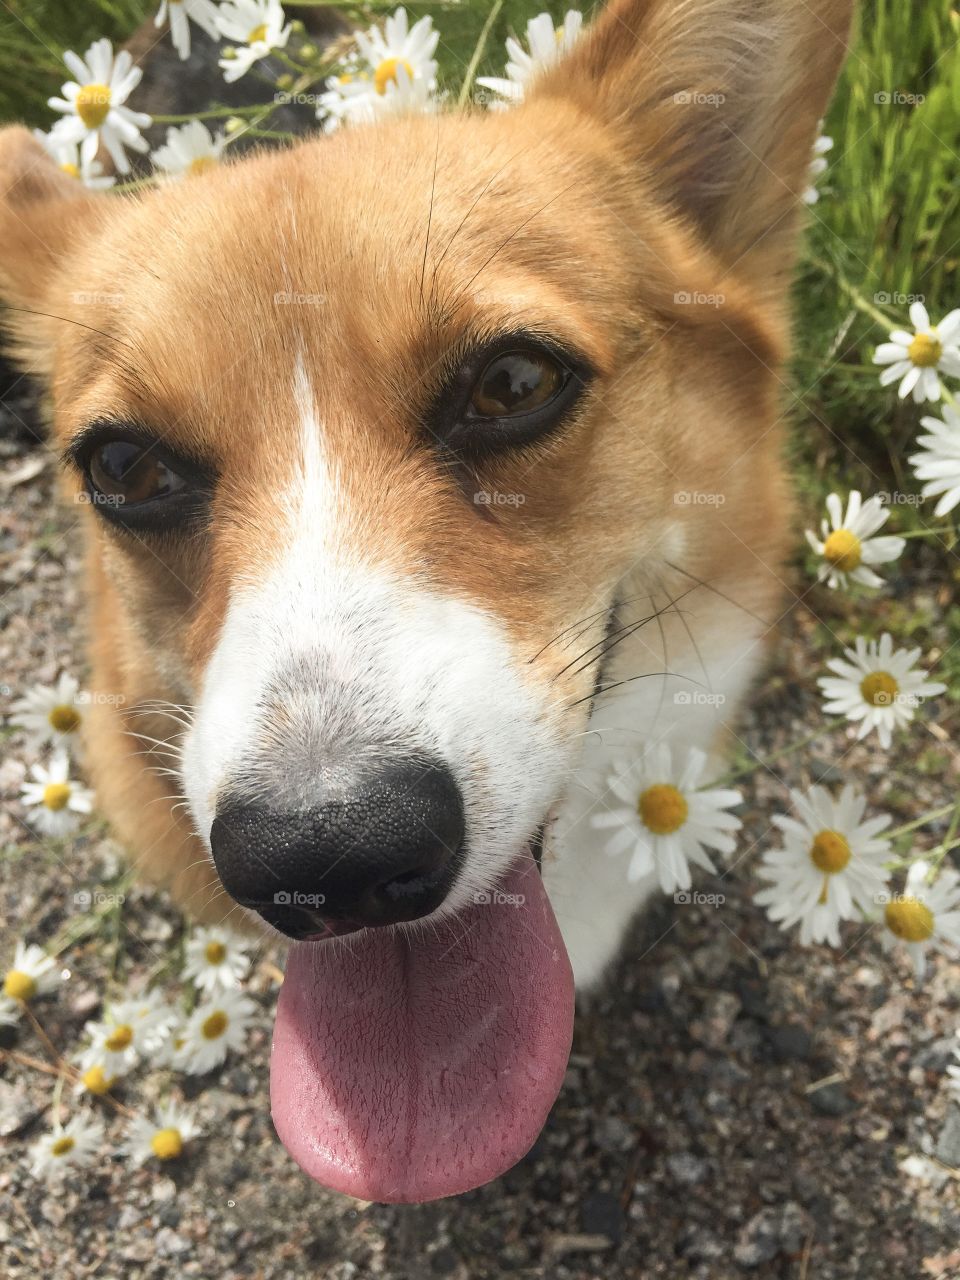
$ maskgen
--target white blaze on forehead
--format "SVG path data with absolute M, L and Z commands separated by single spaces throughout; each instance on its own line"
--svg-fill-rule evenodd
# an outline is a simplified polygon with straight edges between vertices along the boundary
M 207 839 L 218 801 L 228 789 L 259 804 L 322 801 L 321 779 L 334 771 L 338 785 L 349 785 L 351 768 L 423 756 L 448 766 L 465 800 L 468 858 L 450 906 L 460 906 L 515 859 L 554 801 L 571 762 L 568 748 L 561 746 L 560 707 L 535 679 L 501 621 L 485 609 L 416 578 L 379 569 L 355 538 L 343 537 L 351 521 L 334 467 L 324 455 L 323 437 L 306 374 L 298 368 L 295 386 L 301 421 L 301 451 L 296 478 L 281 502 L 289 517 L 290 537 L 279 559 L 262 579 L 235 586 L 218 643 L 208 663 L 196 716 L 182 753 L 184 786 L 198 831 Z

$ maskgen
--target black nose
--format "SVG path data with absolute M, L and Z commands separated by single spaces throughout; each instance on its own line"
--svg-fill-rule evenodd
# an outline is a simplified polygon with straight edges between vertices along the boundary
M 240 903 L 259 912 L 273 926 L 294 938 L 349 932 L 362 927 L 394 924 L 428 915 L 444 900 L 456 876 L 464 833 L 464 814 L 460 792 L 450 772 L 440 766 L 411 761 L 392 765 L 338 797 L 305 810 L 281 812 L 232 797 L 219 807 L 210 834 L 213 859 L 225 889 Z

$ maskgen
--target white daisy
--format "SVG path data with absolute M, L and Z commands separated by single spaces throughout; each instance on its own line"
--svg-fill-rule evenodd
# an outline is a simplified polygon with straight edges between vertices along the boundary
M 913 302 L 908 314 L 916 332 L 900 330 L 891 332 L 890 341 L 877 347 L 873 363 L 890 366 L 881 373 L 880 382 L 884 386 L 901 379 L 898 394 L 902 400 L 912 392 L 914 401 L 920 403 L 925 400 L 936 401 L 942 396 L 938 372 L 960 377 L 960 309 L 953 310 L 937 325 L 932 325 L 927 310 L 921 302 Z
M 476 84 L 494 93 L 501 101 L 493 103 L 495 109 L 521 102 L 531 82 L 537 74 L 554 63 L 575 44 L 581 33 L 583 18 L 582 13 L 571 10 L 566 13 L 561 26 L 555 29 L 551 16 L 544 12 L 527 22 L 526 41 L 529 52 L 512 36 L 505 41 L 508 57 L 505 78 L 491 77 L 478 77 Z
M 54 991 L 62 979 L 56 961 L 38 946 L 18 941 L 10 967 L 4 972 L 2 990 L 0 994 L 0 1023 L 10 1025 L 18 1020 L 23 1004 Z
M 139 131 L 153 123 L 149 115 L 131 110 L 123 105 L 142 77 L 142 71 L 134 66 L 129 51 L 122 50 L 114 57 L 111 42 L 104 38 L 93 43 L 82 59 L 70 50 L 64 54 L 64 62 L 77 79 L 62 85 L 62 97 L 48 99 L 48 105 L 64 113 L 64 119 L 57 124 L 56 130 L 62 140 L 80 143 L 81 167 L 93 161 L 101 141 L 121 174 L 131 171 L 124 148 L 140 152 L 148 151 L 148 144 Z
M 102 1063 L 96 1062 L 91 1065 L 80 1067 L 80 1078 L 75 1085 L 74 1093 L 78 1095 L 89 1093 L 95 1096 L 101 1096 L 109 1092 L 121 1078 L 119 1075 L 108 1075 Z
M 57 839 L 71 835 L 79 825 L 79 815 L 87 815 L 92 811 L 94 795 L 90 789 L 70 779 L 69 759 L 64 751 L 55 752 L 46 768 L 38 763 L 31 767 L 30 773 L 35 781 L 21 784 L 21 801 L 28 809 L 27 820 L 40 834 Z
M 10 724 L 25 731 L 35 749 L 49 744 L 67 746 L 76 742 L 86 713 L 88 697 L 79 690 L 78 680 L 64 672 L 53 686 L 34 685 L 24 696 L 11 705 Z
M 200 1002 L 190 1016 L 182 1032 L 183 1042 L 174 1058 L 174 1065 L 189 1074 L 204 1074 L 223 1063 L 230 1050 L 238 1050 L 243 1047 L 249 1022 L 256 1010 L 255 1004 L 247 997 L 235 991 L 222 991 Z
M 835 801 L 824 787 L 814 785 L 805 793 L 791 790 L 791 801 L 800 820 L 779 814 L 772 819 L 783 835 L 783 847 L 765 854 L 757 875 L 771 885 L 755 895 L 756 903 L 767 908 L 769 917 L 786 929 L 800 922 L 800 944 L 823 943 L 840 946 L 839 921 L 857 918 L 872 909 L 890 876 L 883 864 L 890 856 L 890 841 L 878 836 L 891 822 L 888 814 L 862 821 L 867 799 L 848 783 Z
M 845 649 L 843 659 L 833 659 L 826 664 L 835 676 L 817 679 L 825 701 L 825 712 L 832 714 L 841 714 L 851 721 L 861 721 L 857 737 L 863 738 L 876 728 L 882 748 L 889 749 L 893 730 L 910 722 L 917 706 L 925 699 L 946 691 L 945 684 L 925 680 L 926 673 L 913 667 L 922 650 L 894 650 L 890 633 L 884 633 L 879 642 L 857 637 L 854 649 Z
M 30 1149 L 32 1175 L 36 1178 L 54 1182 L 60 1180 L 69 1167 L 82 1167 L 88 1165 L 102 1146 L 104 1139 L 104 1125 L 96 1116 L 76 1114 L 62 1127 L 58 1122 L 51 1130 L 32 1145 Z
M 152 153 L 151 159 L 155 169 L 163 171 L 168 178 L 181 178 L 185 176 L 198 176 L 218 164 L 226 143 L 226 138 L 222 131 L 214 136 L 200 120 L 194 120 L 178 128 L 168 128 L 165 144 Z
M 831 137 L 824 135 L 819 135 L 815 142 L 813 150 L 813 157 L 808 168 L 807 177 L 808 185 L 802 193 L 801 198 L 805 204 L 812 205 L 818 202 L 820 194 L 816 185 L 828 166 L 826 155 L 833 147 L 834 142 Z
M 918 979 L 924 976 L 926 966 L 926 948 L 935 944 L 954 958 L 960 950 L 960 873 L 951 868 L 942 869 L 933 883 L 929 884 L 930 866 L 925 860 L 918 860 L 909 869 L 903 894 L 892 894 L 884 909 L 884 930 L 882 941 L 885 948 L 890 949 L 903 944 L 912 958 Z
M 341 83 L 339 88 L 323 93 L 318 106 L 318 114 L 324 117 L 323 130 L 331 134 L 342 124 L 370 124 L 383 117 L 416 114 L 429 114 L 437 110 L 440 101 L 429 82 L 419 78 L 411 79 L 405 67 L 399 66 L 394 79 L 389 82 L 383 96 L 371 89 L 369 77 L 364 82 L 358 78 L 347 84 L 328 80 L 327 84 Z
M 918 480 L 923 481 L 922 496 L 926 498 L 942 494 L 934 512 L 937 517 L 945 515 L 960 503 L 960 413 L 951 405 L 945 404 L 942 411 L 942 420 L 931 416 L 921 417 L 921 423 L 930 432 L 917 438 L 922 451 L 910 456 L 909 461 Z
M 715 870 L 706 848 L 729 854 L 736 848 L 732 834 L 742 826 L 740 819 L 725 810 L 742 802 L 740 791 L 723 789 L 698 790 L 708 761 L 705 753 L 695 748 L 675 757 L 666 743 L 647 750 L 638 764 L 621 766 L 609 781 L 609 789 L 624 805 L 592 816 L 591 823 L 595 828 L 612 830 L 605 849 L 609 856 L 632 853 L 627 879 L 634 881 L 655 870 L 664 893 L 691 888 L 690 862 L 710 871 Z
M 345 66 L 343 74 L 329 78 L 318 103 L 317 115 L 324 120 L 324 132 L 331 133 L 341 124 L 369 123 L 385 115 L 428 113 L 437 108 L 436 85 L 437 64 L 433 57 L 439 38 L 428 15 L 409 28 L 406 11 L 402 8 L 386 19 L 383 30 L 375 26 L 366 33 L 357 33 L 358 55 Z
M 181 1065 L 181 1056 L 185 1040 L 185 1024 L 183 1019 L 178 1015 L 166 1035 L 154 1043 L 148 1051 L 150 1062 L 154 1067 L 161 1068 L 179 1069 Z
M 79 1066 L 85 1072 L 99 1066 L 107 1079 L 114 1079 L 129 1072 L 141 1057 L 149 1057 L 169 1034 L 177 1019 L 177 1012 L 167 1005 L 159 993 L 149 992 L 111 1004 L 100 1022 L 87 1022 L 85 1029 L 92 1042 L 79 1058 Z
M 409 29 L 406 9 L 400 8 L 385 20 L 384 27 L 374 26 L 365 33 L 357 32 L 356 39 L 360 55 L 369 67 L 375 92 L 385 97 L 389 85 L 396 82 L 399 69 L 404 68 L 411 80 L 420 79 L 434 85 L 438 66 L 433 57 L 440 35 L 433 27 L 432 19 L 426 15 Z
M 186 945 L 186 960 L 183 972 L 199 989 L 211 993 L 219 989 L 235 989 L 246 975 L 250 966 L 250 958 L 246 951 L 252 943 L 221 926 L 196 928 Z
M 59 134 L 56 125 L 48 134 L 36 128 L 34 135 L 60 170 L 68 176 L 78 180 L 89 189 L 100 190 L 110 188 L 115 182 L 114 175 L 102 175 L 102 164 L 94 159 L 86 164 L 82 161 L 79 142 L 66 140 Z
M 861 494 L 854 490 L 849 495 L 845 514 L 838 494 L 830 494 L 825 502 L 830 520 L 822 520 L 820 540 L 808 529 L 805 536 L 810 546 L 823 561 L 818 570 L 818 579 L 832 588 L 846 588 L 851 581 L 870 587 L 881 587 L 884 581 L 867 566 L 890 562 L 898 558 L 906 544 L 903 538 L 893 536 L 879 537 L 873 536 L 889 517 L 890 512 L 877 496 L 862 502 Z
M 291 25 L 284 25 L 285 15 L 279 0 L 231 0 L 220 5 L 216 17 L 218 31 L 223 37 L 235 41 L 237 45 L 218 62 L 227 83 L 236 81 L 249 71 L 255 62 L 267 56 L 272 49 L 285 47 L 291 33 Z
M 370 73 L 356 64 L 346 68 L 340 75 L 327 78 L 325 91 L 319 96 L 316 111 L 317 116 L 322 122 L 323 131 L 328 134 L 337 130 L 342 124 L 369 123 L 376 118 L 376 94 Z
M 123 1149 L 134 1164 L 141 1165 L 152 1159 L 166 1162 L 180 1157 L 186 1144 L 201 1132 L 189 1111 L 174 1101 L 169 1101 L 157 1111 L 153 1120 L 138 1115 L 130 1123 Z
M 217 39 L 219 35 L 217 24 L 217 6 L 209 0 L 161 0 L 160 7 L 155 19 L 155 26 L 160 28 L 169 15 L 171 41 L 181 60 L 189 59 L 191 46 L 190 20 L 194 22 L 212 39 Z

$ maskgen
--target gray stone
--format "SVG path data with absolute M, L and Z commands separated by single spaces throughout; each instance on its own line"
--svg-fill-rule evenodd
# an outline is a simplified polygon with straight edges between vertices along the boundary
M 938 1159 L 951 1168 L 960 1168 L 960 1106 L 951 1105 L 947 1114 L 945 1122 L 938 1139 L 935 1153 Z
M 696 1185 L 704 1180 L 709 1171 L 709 1165 L 707 1161 L 689 1152 L 682 1152 L 668 1156 L 666 1162 L 667 1167 L 671 1175 L 676 1181 L 688 1185 Z
M 734 1249 L 734 1258 L 742 1268 L 751 1269 L 770 1261 L 781 1254 L 789 1255 L 799 1252 L 811 1231 L 811 1221 L 797 1202 L 790 1201 L 781 1205 L 765 1208 L 755 1215 L 743 1228 Z
M 8 1137 L 18 1134 L 41 1112 L 42 1106 L 32 1102 L 26 1090 L 20 1086 L 16 1086 L 4 1081 L 0 1081 L 0 1137 Z
M 831 1083 L 813 1091 L 808 1095 L 811 1106 L 820 1113 L 828 1116 L 839 1117 L 847 1114 L 857 1106 L 841 1083 Z

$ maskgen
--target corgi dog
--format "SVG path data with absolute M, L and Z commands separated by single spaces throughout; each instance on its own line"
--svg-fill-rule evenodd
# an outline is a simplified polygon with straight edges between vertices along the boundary
M 54 166 L 25 129 L 0 132 L 2 292 L 18 361 L 44 379 L 68 494 L 79 500 L 87 553 L 93 691 L 87 755 L 101 806 L 137 866 L 198 919 L 242 918 L 291 942 L 270 1064 L 273 1116 L 281 1140 L 311 1178 L 362 1199 L 410 1203 L 460 1193 L 500 1175 L 530 1149 L 560 1088 L 570 1047 L 575 989 L 597 983 L 657 877 L 632 884 L 593 823 L 613 767 L 659 742 L 718 753 L 782 612 L 791 502 L 781 456 L 788 299 L 811 149 L 847 45 L 850 0 L 612 0 L 572 50 L 542 72 L 516 108 L 397 118 L 247 157 L 183 182 L 121 195 L 88 192 Z

